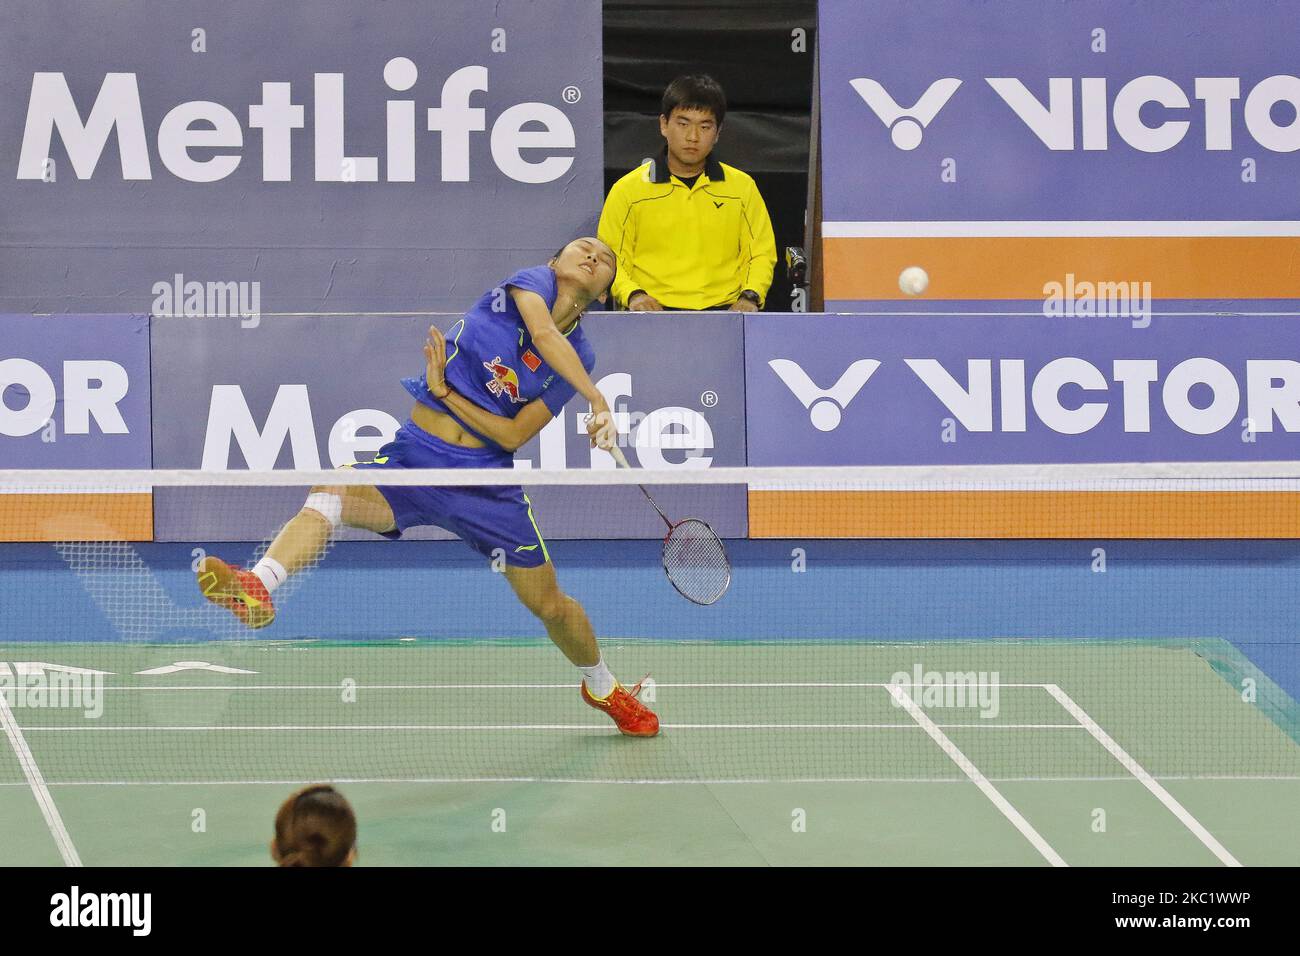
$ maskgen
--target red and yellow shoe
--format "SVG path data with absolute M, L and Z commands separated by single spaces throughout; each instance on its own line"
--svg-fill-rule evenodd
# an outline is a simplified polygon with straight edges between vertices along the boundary
M 613 720 L 621 733 L 628 736 L 643 737 L 653 737 L 659 732 L 659 722 L 656 714 L 637 699 L 642 687 L 643 682 L 639 682 L 629 691 L 617 682 L 612 692 L 604 699 L 592 696 L 584 680 L 581 685 L 581 697 L 589 706 L 607 713 Z
M 210 601 L 229 610 L 243 623 L 250 628 L 259 629 L 271 624 L 275 617 L 275 609 L 269 593 L 258 577 L 250 571 L 227 563 L 213 556 L 206 556 L 200 561 L 197 572 L 197 581 L 204 596 Z

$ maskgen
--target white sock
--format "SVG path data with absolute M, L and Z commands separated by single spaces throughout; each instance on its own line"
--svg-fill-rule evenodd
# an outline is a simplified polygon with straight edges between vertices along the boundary
M 284 567 L 277 560 L 264 556 L 254 567 L 252 571 L 264 585 L 268 593 L 272 592 L 286 580 L 288 575 Z
M 579 667 L 591 696 L 601 699 L 608 697 L 615 687 L 616 680 L 604 662 L 602 656 L 595 665 L 587 667 Z

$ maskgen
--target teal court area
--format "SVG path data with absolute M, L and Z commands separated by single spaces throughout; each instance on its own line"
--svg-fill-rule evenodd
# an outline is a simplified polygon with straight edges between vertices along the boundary
M 570 669 L 549 645 L 523 641 L 433 642 L 219 642 L 194 645 L 26 644 L 0 646 L 0 659 L 64 663 L 102 672 L 101 707 L 5 706 L 8 747 L 0 751 L 0 817 L 6 820 L 6 864 L 264 865 L 275 807 L 296 785 L 334 780 L 358 809 L 362 865 L 481 864 L 1277 865 L 1300 862 L 1294 807 L 1300 804 L 1300 748 L 1271 706 L 1288 700 L 1224 642 L 1004 641 L 744 643 L 635 640 L 607 643 L 608 657 L 623 675 L 654 674 L 648 690 L 664 724 L 657 740 L 626 739 L 579 701 Z M 1244 702 L 1237 686 L 1248 672 L 1263 681 L 1253 702 Z

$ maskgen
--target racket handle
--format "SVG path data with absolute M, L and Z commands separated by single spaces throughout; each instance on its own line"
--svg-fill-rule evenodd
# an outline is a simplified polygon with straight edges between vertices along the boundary
M 618 445 L 613 445 L 608 451 L 619 466 L 625 469 L 630 469 L 631 467 L 622 450 Z

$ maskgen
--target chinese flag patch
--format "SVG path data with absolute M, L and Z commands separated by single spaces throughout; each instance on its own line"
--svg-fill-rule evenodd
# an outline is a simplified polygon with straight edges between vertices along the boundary
M 522 361 L 531 372 L 536 372 L 542 363 L 540 359 L 530 348 L 522 354 Z

